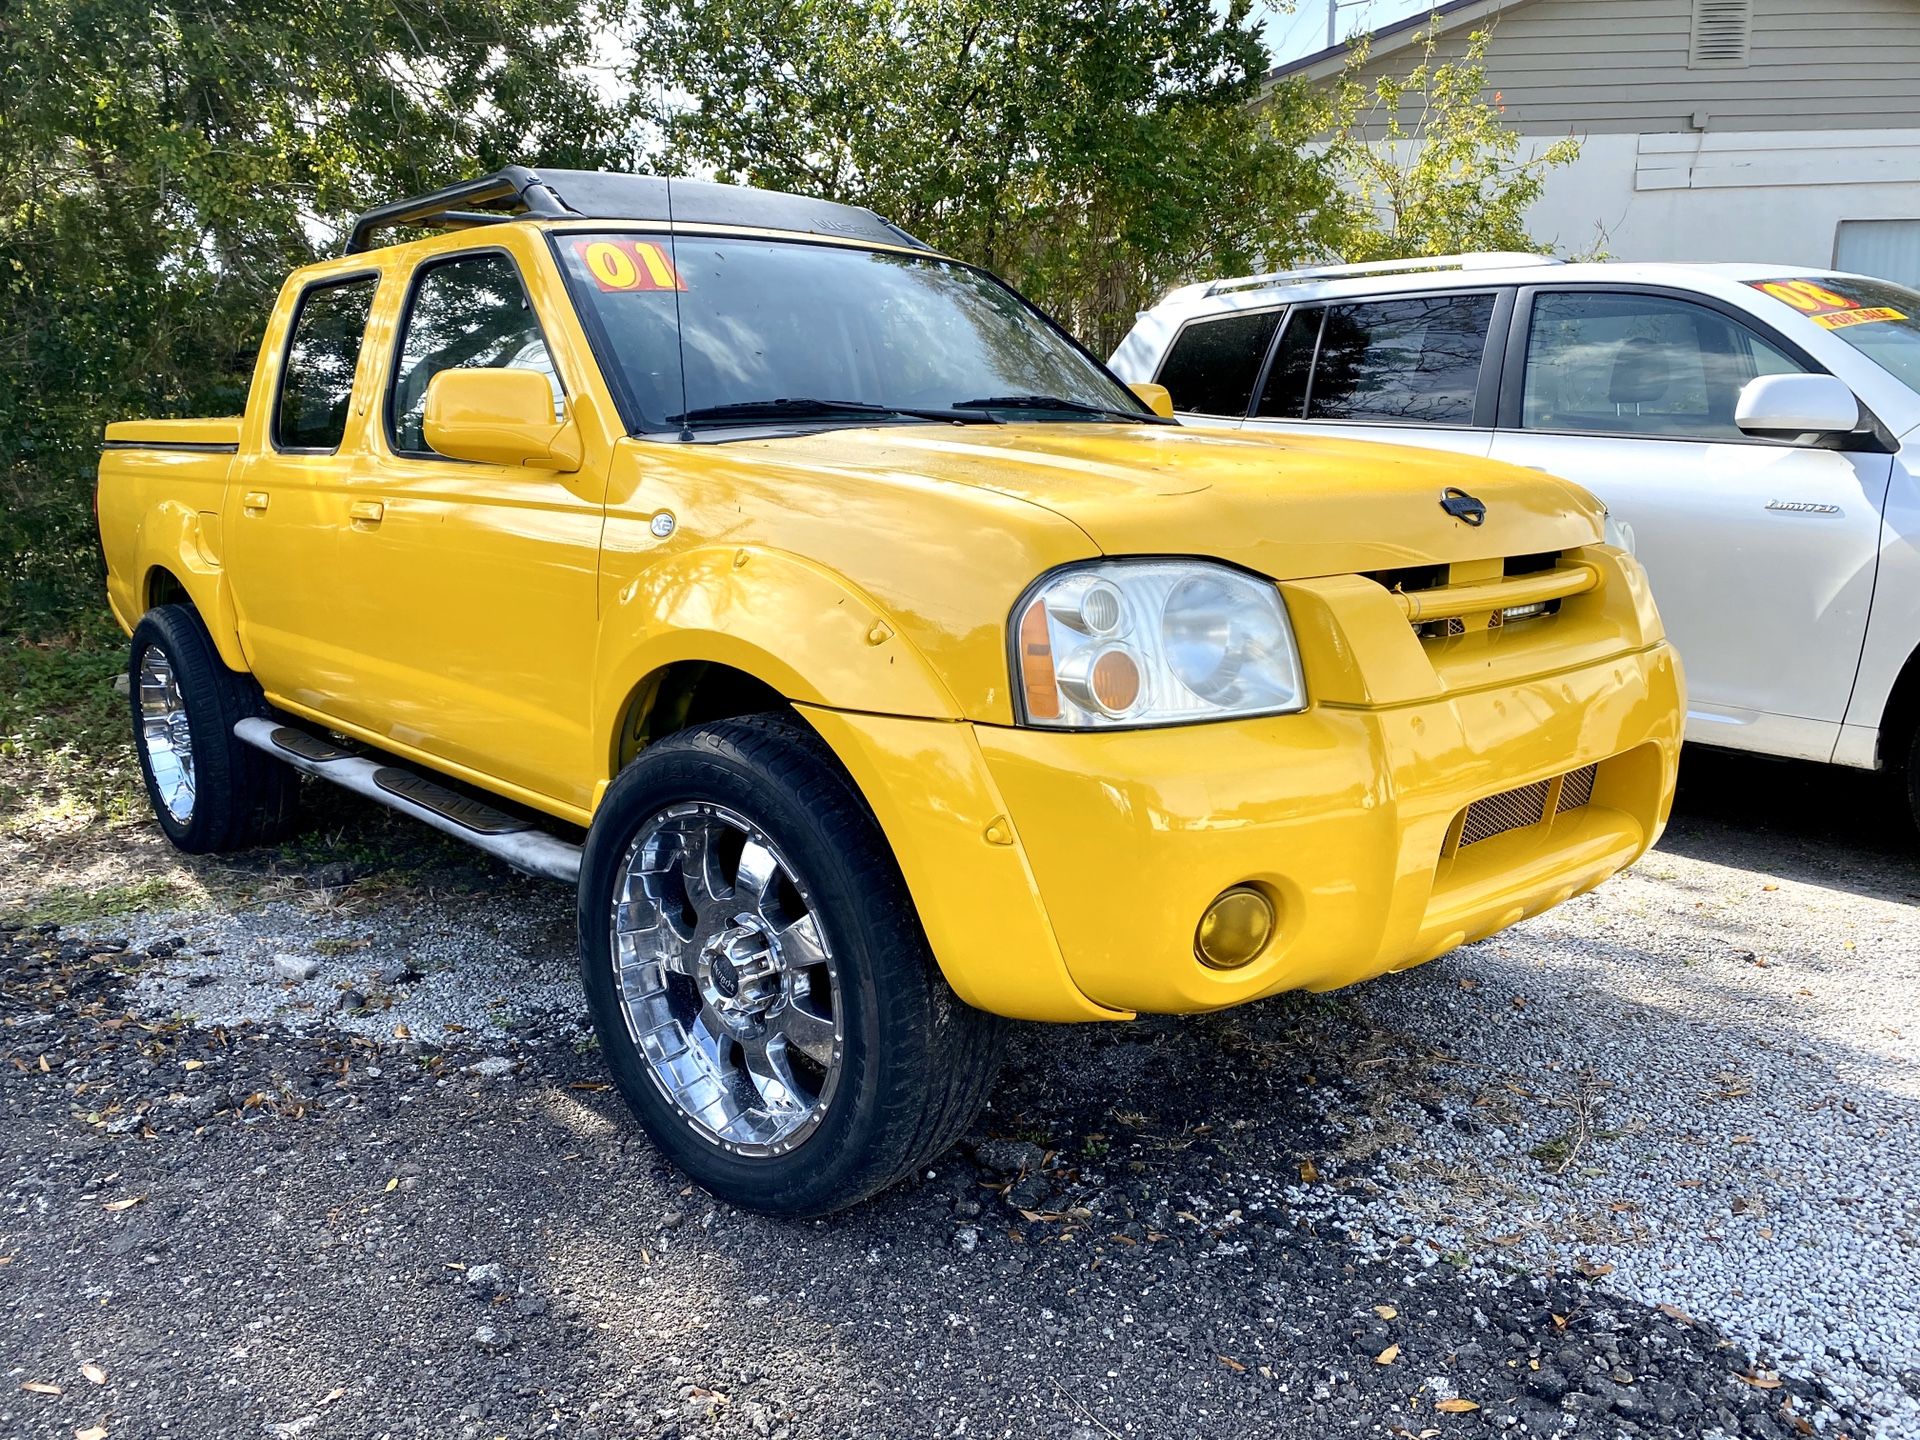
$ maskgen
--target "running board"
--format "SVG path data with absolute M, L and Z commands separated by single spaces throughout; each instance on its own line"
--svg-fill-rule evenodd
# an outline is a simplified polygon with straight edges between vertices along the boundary
M 302 728 L 264 717 L 242 718 L 233 729 L 239 739 L 302 772 L 333 782 L 488 852 L 524 872 L 573 884 L 577 883 L 583 849 L 537 829 L 530 822 L 463 795 L 413 770 L 356 755 Z

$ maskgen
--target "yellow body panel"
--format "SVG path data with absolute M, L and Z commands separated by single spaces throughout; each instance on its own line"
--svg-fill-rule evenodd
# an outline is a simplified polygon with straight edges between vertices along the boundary
M 742 672 L 791 702 L 833 749 L 868 800 L 897 857 L 938 960 L 961 997 L 1004 1014 L 1057 1021 L 1212 1008 L 1299 986 L 1326 988 L 1420 960 L 1597 883 L 1650 845 L 1664 822 L 1679 739 L 1680 677 L 1637 564 L 1600 544 L 1601 508 L 1582 491 L 1534 472 L 1401 447 L 1166 427 L 1060 424 L 886 426 L 695 445 L 626 436 L 540 225 L 519 222 L 444 235 L 313 266 L 289 278 L 265 337 L 244 419 L 116 424 L 109 432 L 98 496 L 112 607 L 124 626 L 177 587 L 199 608 L 230 666 L 251 670 L 281 707 L 563 819 L 585 825 L 635 741 L 634 717 L 669 667 L 698 662 Z M 1122 732 L 1063 733 L 1017 728 L 1008 667 L 1007 618 L 1036 577 L 1099 555 L 1188 555 L 1225 559 L 1278 582 L 1297 635 L 1311 706 L 1295 716 Z M 476 249 L 508 254 L 521 273 L 566 395 L 565 446 L 528 446 L 527 465 L 396 455 L 386 439 L 386 396 L 408 290 L 422 262 Z M 305 286 L 360 273 L 378 278 L 345 436 L 337 454 L 280 453 L 268 427 L 292 313 Z M 1474 800 L 1597 762 L 1594 802 L 1535 829 L 1458 846 L 1459 815 Z M 1210 971 L 1194 959 L 1193 931 L 1208 900 L 1236 883 L 1255 883 L 1278 903 L 1278 938 L 1245 970 Z M 1368 573 L 1450 566 L 1452 585 L 1414 601 Z M 1550 594 L 1552 617 L 1489 630 L 1488 610 Z M 1436 503 L 1451 484 L 1487 502 L 1485 526 L 1462 525 Z M 1554 570 L 1502 589 L 1503 557 L 1557 554 Z M 1463 617 L 1450 639 L 1415 629 L 1429 614 Z

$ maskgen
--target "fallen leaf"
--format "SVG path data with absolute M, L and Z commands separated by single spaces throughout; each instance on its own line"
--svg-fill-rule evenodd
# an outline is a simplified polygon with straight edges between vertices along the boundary
M 1217 1358 L 1222 1365 L 1236 1372 L 1244 1372 L 1248 1367 L 1227 1355 L 1218 1355 Z
M 107 1440 L 108 1432 L 104 1426 L 96 1426 L 83 1429 L 74 1429 L 74 1440 Z
M 1437 1401 L 1434 1408 L 1438 1411 L 1449 1413 L 1466 1413 L 1477 1411 L 1480 1407 L 1477 1402 L 1463 1398 L 1451 1398 Z
M 344 1389 L 336 1387 L 328 1392 L 321 1401 L 321 1405 L 329 1405 L 344 1397 L 345 1393 Z
M 399 1184 L 399 1180 L 397 1176 L 389 1179 L 384 1188 L 384 1193 L 390 1193 L 397 1189 Z
M 575 1082 L 570 1084 L 568 1088 L 577 1091 L 590 1091 L 597 1092 L 612 1089 L 610 1082 Z
M 1756 1389 L 1769 1390 L 1781 1388 L 1783 1382 L 1777 1378 L 1768 1378 L 1739 1373 L 1735 1377 Z
M 1577 1273 L 1586 1278 L 1598 1278 L 1613 1272 L 1614 1266 L 1609 1263 L 1596 1263 L 1585 1257 L 1580 1257 L 1575 1263 L 1574 1268 Z
M 1312 1159 L 1308 1158 L 1301 1161 L 1299 1165 L 1299 1177 L 1302 1183 L 1309 1184 L 1316 1183 L 1320 1178 L 1320 1173 Z
M 1669 1318 L 1684 1324 L 1695 1324 L 1694 1319 L 1690 1314 L 1679 1307 L 1668 1303 L 1663 1303 L 1657 1306 L 1658 1311 Z
M 1398 1358 L 1400 1352 L 1400 1346 L 1396 1343 L 1391 1345 L 1374 1357 L 1374 1364 L 1383 1366 L 1390 1365 Z
M 197 1059 L 193 1059 L 182 1062 L 182 1067 L 188 1071 L 196 1071 L 204 1067 L 205 1062 Z
M 411 1038 L 411 1032 L 409 1027 L 404 1023 L 396 1023 L 393 1029 L 393 1034 L 394 1038 L 404 1040 Z
M 1752 1135 L 1744 1134 L 1733 1137 L 1731 1143 L 1735 1145 L 1746 1145 L 1754 1143 L 1754 1138 Z
M 106 1370 L 96 1362 L 87 1362 L 81 1366 L 81 1373 L 85 1379 L 97 1386 L 106 1384 L 108 1376 Z
M 123 1212 L 141 1203 L 145 1195 L 123 1199 L 105 1204 L 104 1209 L 109 1212 Z
M 1394 1320 L 1398 1314 L 1397 1308 L 1389 1304 L 1381 1304 L 1373 1307 L 1373 1313 L 1382 1320 Z
M 61 1386 L 47 1382 L 29 1381 L 22 1384 L 20 1388 L 25 1392 L 50 1396 L 61 1396 L 64 1392 Z
M 46 1056 L 43 1054 L 38 1057 L 38 1067 L 42 1073 L 50 1073 L 50 1066 Z

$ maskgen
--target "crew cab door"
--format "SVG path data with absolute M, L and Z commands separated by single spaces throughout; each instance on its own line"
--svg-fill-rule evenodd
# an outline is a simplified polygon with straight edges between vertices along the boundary
M 605 773 L 590 754 L 599 546 L 603 517 L 604 467 L 591 464 L 572 474 L 454 460 L 434 453 L 422 434 L 427 384 L 441 370 L 466 367 L 526 367 L 548 376 L 559 414 L 569 402 L 513 252 L 495 245 L 427 259 L 408 278 L 386 362 L 371 441 L 349 475 L 338 518 L 338 573 L 324 628 L 332 645 L 352 659 L 355 683 L 334 698 L 340 719 L 544 807 L 583 812 L 591 806 L 591 779 Z
M 1573 479 L 1606 503 L 1647 569 L 1662 616 L 1688 670 L 1689 740 L 1821 760 L 1831 758 L 1859 664 L 1873 589 L 1891 457 L 1749 438 L 1732 421 L 1740 390 L 1754 376 L 1820 370 L 1799 347 L 1732 308 L 1679 292 L 1600 286 L 1533 289 L 1522 293 L 1513 322 L 1492 456 Z
M 278 311 L 292 314 L 288 326 L 267 336 L 229 486 L 224 516 L 225 564 L 231 577 L 240 640 L 253 673 L 270 695 L 299 705 L 320 706 L 341 681 L 340 659 L 322 636 L 325 615 L 337 592 L 335 498 L 351 460 L 341 452 L 358 438 L 353 399 L 371 384 L 365 341 L 380 276 L 365 271 L 313 280 Z

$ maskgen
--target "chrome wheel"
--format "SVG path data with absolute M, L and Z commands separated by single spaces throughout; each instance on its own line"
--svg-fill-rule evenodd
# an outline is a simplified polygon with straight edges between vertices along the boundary
M 143 653 L 139 675 L 140 739 L 157 795 L 174 821 L 184 825 L 192 818 L 195 798 L 195 771 L 186 705 L 171 663 L 163 651 L 151 646 Z
M 823 1119 L 838 1082 L 844 1046 L 838 969 L 816 908 L 776 846 L 746 818 L 719 805 L 682 803 L 655 814 L 640 827 L 613 882 L 610 956 L 625 1024 L 661 1093 L 693 1131 L 729 1153 L 757 1156 L 783 1155 L 805 1140 Z

